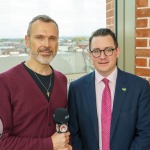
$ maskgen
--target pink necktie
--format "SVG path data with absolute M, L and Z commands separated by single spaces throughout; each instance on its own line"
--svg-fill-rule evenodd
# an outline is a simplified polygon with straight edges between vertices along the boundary
M 101 122 L 102 120 L 102 150 L 110 150 L 110 135 L 111 119 L 111 95 L 109 85 L 109 80 L 105 78 L 101 81 L 103 81 L 105 85 L 105 87 L 102 94 L 102 115 L 101 120 L 102 118 Z

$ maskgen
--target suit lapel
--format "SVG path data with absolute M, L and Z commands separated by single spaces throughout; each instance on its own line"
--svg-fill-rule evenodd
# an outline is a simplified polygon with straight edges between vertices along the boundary
M 122 73 L 124 72 L 118 69 L 117 81 L 116 82 L 116 87 L 113 106 L 112 116 L 111 129 L 111 133 L 110 137 L 111 135 L 110 139 L 112 139 L 113 135 L 115 131 L 115 130 L 119 117 L 122 107 L 125 97 L 125 96 L 127 92 L 128 88 L 126 82 L 127 84 L 127 78 L 126 78 L 124 73 Z
M 98 134 L 98 125 L 97 112 L 96 101 L 95 82 L 95 73 L 93 73 L 95 72 L 91 73 L 91 75 L 87 82 L 87 85 L 84 87 L 88 88 L 86 89 L 87 93 L 87 101 L 90 114 L 91 120 L 92 125 L 93 123 L 93 127 L 97 140 L 99 139 Z

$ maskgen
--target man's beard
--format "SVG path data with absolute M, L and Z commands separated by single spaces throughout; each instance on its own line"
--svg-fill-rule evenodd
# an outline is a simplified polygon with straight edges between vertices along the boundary
M 39 56 L 35 57 L 34 55 L 34 57 L 37 61 L 43 65 L 51 64 L 49 63 L 53 60 L 54 56 L 52 55 L 50 56 Z
M 52 51 L 48 48 L 45 47 L 40 49 L 39 48 L 38 53 L 35 53 L 31 51 L 30 55 L 37 61 L 41 64 L 43 65 L 47 65 L 50 64 L 50 63 L 56 55 L 57 54 L 52 53 L 54 52 Z M 52 55 L 48 56 L 47 56 L 45 55 L 46 56 L 42 55 L 44 56 L 39 55 L 38 56 L 39 52 L 44 52 L 45 51 L 50 51 L 48 52 Z

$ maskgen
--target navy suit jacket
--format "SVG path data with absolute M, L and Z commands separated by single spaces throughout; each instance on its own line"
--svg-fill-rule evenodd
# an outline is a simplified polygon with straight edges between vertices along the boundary
M 110 150 L 149 150 L 150 146 L 150 87 L 148 81 L 145 80 L 137 76 L 125 72 L 118 69 L 118 73 L 117 77 L 115 93 L 112 114 L 111 130 L 110 145 Z M 97 109 L 96 104 L 95 81 L 95 72 L 91 73 L 75 81 L 71 82 L 69 89 L 68 104 L 68 108 L 70 117 L 69 122 L 69 128 L 71 133 L 71 137 L 73 148 L 73 150 L 99 150 L 99 141 L 98 126 Z

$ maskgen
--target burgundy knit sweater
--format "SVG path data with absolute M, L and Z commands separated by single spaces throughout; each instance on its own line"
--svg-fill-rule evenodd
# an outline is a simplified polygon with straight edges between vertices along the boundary
M 54 84 L 49 103 L 35 82 L 25 69 L 23 65 L 24 64 L 20 64 L 1 74 L 0 75 L 0 118 L 2 121 L 4 127 L 4 131 L 2 136 L 0 139 L 0 150 L 53 150 L 53 146 L 52 141 L 50 137 L 56 130 L 55 123 L 52 116 L 56 108 L 67 108 L 67 80 L 65 76 L 61 73 L 55 70 L 54 71 Z

